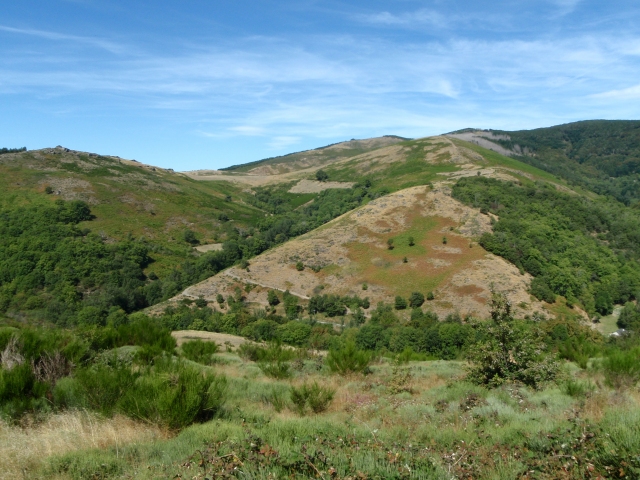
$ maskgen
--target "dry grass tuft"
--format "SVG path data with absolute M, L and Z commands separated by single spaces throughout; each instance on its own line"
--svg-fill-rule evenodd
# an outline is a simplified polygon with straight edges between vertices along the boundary
M 82 411 L 76 411 L 52 415 L 45 422 L 31 425 L 16 426 L 0 421 L 0 457 L 2 465 L 0 469 L 0 479 L 29 478 L 29 473 L 43 463 L 48 457 L 82 449 L 115 447 L 116 449 L 127 443 L 149 441 L 159 438 L 166 438 L 167 434 L 159 428 L 139 423 L 125 417 L 117 416 L 111 419 L 103 419 L 94 414 Z

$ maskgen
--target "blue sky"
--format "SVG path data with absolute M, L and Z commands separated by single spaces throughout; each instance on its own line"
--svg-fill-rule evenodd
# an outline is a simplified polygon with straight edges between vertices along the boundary
M 585 119 L 640 119 L 640 4 L 635 0 L 602 0 L 386 1 L 312 1 L 112 0 L 23 0 L 0 6 L 0 147 L 41 148 L 60 144 L 70 148 L 120 156 L 178 170 L 217 168 L 347 140 L 388 134 L 421 137 L 467 127 L 506 129 L 536 128 Z

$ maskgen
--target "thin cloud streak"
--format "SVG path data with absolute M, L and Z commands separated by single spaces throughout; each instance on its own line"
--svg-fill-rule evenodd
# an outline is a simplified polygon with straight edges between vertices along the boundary
M 88 37 L 64 34 L 48 31 L 33 29 L 28 29 L 16 28 L 3 25 L 0 25 L 0 31 L 22 35 L 38 37 L 50 40 L 67 41 L 97 47 L 115 54 L 121 54 L 130 51 L 130 49 L 124 46 L 114 42 L 101 39 Z

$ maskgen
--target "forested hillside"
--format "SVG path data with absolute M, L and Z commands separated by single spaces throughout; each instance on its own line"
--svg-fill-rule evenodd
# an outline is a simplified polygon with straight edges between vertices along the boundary
M 625 207 L 616 201 L 601 199 L 593 200 L 562 192 L 547 184 L 530 183 L 523 185 L 479 177 L 459 180 L 453 188 L 452 196 L 468 204 L 499 216 L 492 233 L 485 233 L 480 239 L 480 244 L 488 250 L 503 257 L 535 277 L 531 286 L 532 294 L 553 304 L 556 295 L 562 295 L 571 303 L 579 302 L 589 313 L 610 314 L 615 303 L 624 303 L 637 297 L 640 291 L 640 216 L 636 210 Z
M 517 157 L 523 161 L 565 179 L 571 183 L 582 186 L 602 195 L 609 195 L 628 205 L 637 203 L 640 199 L 640 127 L 640 121 L 614 121 L 597 120 L 572 123 L 553 127 L 519 131 L 505 131 L 491 130 L 495 135 L 507 135 L 510 139 L 498 138 L 490 140 L 512 150 L 517 144 L 522 152 L 526 150 L 533 153 Z

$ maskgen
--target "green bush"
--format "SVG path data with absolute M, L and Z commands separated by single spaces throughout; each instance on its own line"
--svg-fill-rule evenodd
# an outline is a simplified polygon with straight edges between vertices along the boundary
M 563 392 L 569 396 L 577 398 L 584 397 L 587 393 L 592 391 L 594 387 L 590 383 L 579 381 L 572 379 L 568 379 L 562 387 Z
M 306 383 L 299 387 L 291 386 L 290 393 L 291 401 L 296 412 L 300 415 L 304 415 L 308 408 L 315 414 L 325 412 L 332 400 L 335 394 L 335 390 L 328 387 L 321 386 L 316 382 L 310 385 Z
M 220 409 L 224 403 L 227 385 L 226 377 L 203 372 L 199 369 L 169 358 L 164 358 L 138 378 L 132 387 L 128 389 L 118 403 L 118 410 L 131 417 L 147 421 L 173 429 L 183 428 L 196 421 L 206 420 L 214 416 Z
M 363 350 L 359 350 L 354 342 L 348 341 L 342 348 L 336 349 L 331 349 L 326 359 L 326 364 L 332 372 L 344 375 L 352 373 L 369 373 L 369 367 L 372 357 L 371 353 Z
M 311 334 L 312 329 L 310 325 L 297 321 L 291 321 L 278 327 L 277 332 L 278 338 L 284 343 L 296 346 L 301 347 L 306 345 Z
M 65 377 L 58 381 L 52 391 L 53 402 L 57 409 L 83 409 L 88 407 L 87 397 L 82 385 L 76 378 L 70 377 Z
M 277 306 L 280 302 L 277 292 L 273 290 L 269 290 L 267 294 L 267 296 L 268 302 L 270 306 Z
M 605 377 L 606 383 L 611 386 L 617 389 L 634 386 L 640 379 L 640 346 L 630 350 L 613 350 L 606 355 L 602 362 L 602 367 Z
M 189 341 L 182 344 L 181 348 L 182 352 L 182 356 L 192 361 L 206 365 L 212 364 L 212 355 L 218 352 L 218 345 L 214 342 L 206 342 L 198 339 L 198 340 Z
M 424 303 L 425 302 L 425 298 L 423 294 L 419 292 L 413 292 L 410 297 L 409 300 L 409 306 L 412 308 L 417 308 L 421 307 Z
M 262 395 L 262 402 L 273 406 L 274 410 L 279 413 L 283 410 L 286 404 L 285 396 L 283 391 L 284 390 L 274 387 L 267 393 Z
M 118 403 L 125 395 L 133 390 L 136 381 L 141 375 L 140 371 L 133 371 L 132 366 L 124 362 L 119 362 L 113 355 L 107 363 L 98 363 L 92 366 L 78 369 L 74 374 L 79 384 L 81 394 L 86 400 L 87 405 L 93 410 L 97 411 L 107 416 L 111 416 L 116 410 Z
M 290 368 L 290 363 L 278 360 L 272 361 L 262 361 L 258 362 L 258 366 L 265 375 L 271 378 L 278 379 L 285 379 L 291 377 L 292 374 Z
M 491 307 L 491 320 L 484 323 L 478 323 L 474 326 L 479 332 L 481 340 L 469 349 L 468 358 L 472 361 L 469 370 L 469 379 L 476 383 L 494 387 L 506 382 L 518 382 L 536 388 L 546 381 L 554 380 L 559 370 L 559 364 L 550 356 L 544 354 L 545 346 L 543 342 L 541 333 L 528 324 L 516 321 L 511 314 L 511 304 L 503 293 L 492 292 Z

